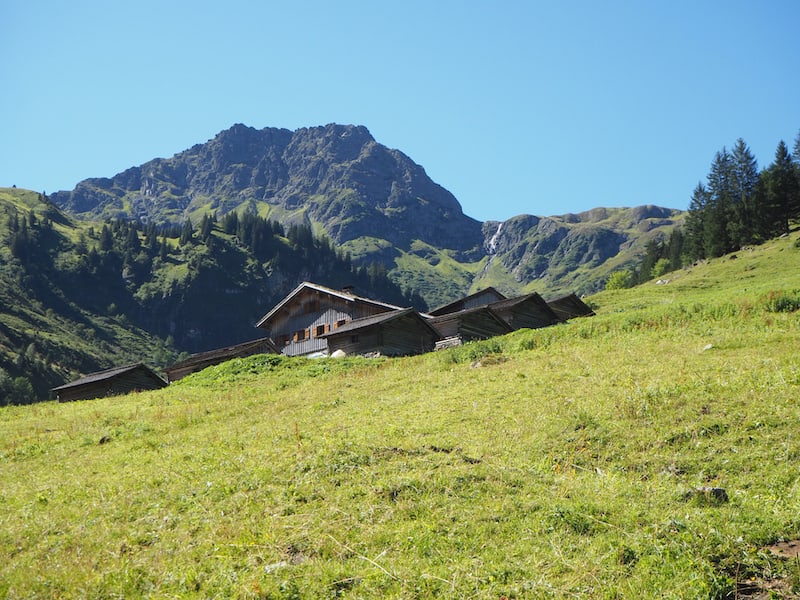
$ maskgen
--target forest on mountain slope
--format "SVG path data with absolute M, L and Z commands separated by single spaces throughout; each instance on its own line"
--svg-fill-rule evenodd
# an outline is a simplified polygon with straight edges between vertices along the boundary
M 143 361 L 155 367 L 166 366 L 183 354 L 239 343 L 262 335 L 253 324 L 300 281 L 308 279 L 336 288 L 352 285 L 358 293 L 403 306 L 426 308 L 424 301 L 411 290 L 402 290 L 389 280 L 382 264 L 355 266 L 347 254 L 335 249 L 327 238 L 314 236 L 308 226 L 298 225 L 287 228 L 256 215 L 231 213 L 217 223 L 213 215 L 204 217 L 196 228 L 187 220 L 182 227 L 159 228 L 136 221 L 116 220 L 104 223 L 74 221 L 62 213 L 41 194 L 7 188 L 0 195 L 0 404 L 23 403 L 49 397 L 49 389 L 85 373 L 116 365 Z

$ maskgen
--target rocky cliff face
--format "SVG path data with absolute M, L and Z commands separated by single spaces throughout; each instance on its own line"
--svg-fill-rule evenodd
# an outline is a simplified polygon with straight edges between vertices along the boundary
M 664 238 L 682 219 L 681 211 L 649 205 L 632 208 L 597 208 L 583 213 L 541 218 L 529 215 L 521 215 L 504 222 L 488 222 L 483 224 L 484 246 L 490 264 L 499 263 L 501 272 L 509 276 L 504 287 L 513 289 L 517 286 L 559 290 L 576 289 L 582 292 L 590 292 L 602 289 L 602 284 L 611 269 L 635 264 L 638 255 L 648 241 Z M 595 273 L 587 278 L 579 279 L 587 273 Z
M 156 159 L 107 179 L 91 179 L 81 182 L 73 191 L 53 193 L 51 200 L 67 211 L 85 218 L 135 218 L 163 223 L 182 223 L 187 217 L 197 221 L 206 211 L 216 211 L 220 216 L 243 205 L 251 210 L 263 212 L 284 223 L 305 222 L 323 230 L 337 243 L 368 236 L 381 238 L 404 250 L 416 239 L 468 255 L 480 252 L 481 223 L 463 214 L 459 202 L 447 190 L 432 181 L 421 167 L 401 152 L 378 144 L 364 126 L 330 125 L 292 130 L 270 128 L 259 130 L 237 124 L 204 144 L 197 145 L 168 159 Z M 258 207 L 267 204 L 266 212 Z

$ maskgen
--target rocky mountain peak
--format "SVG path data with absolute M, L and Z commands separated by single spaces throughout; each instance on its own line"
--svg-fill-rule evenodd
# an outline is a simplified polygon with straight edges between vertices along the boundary
M 169 158 L 157 158 L 108 178 L 82 180 L 73 191 L 53 193 L 50 200 L 75 216 L 98 220 L 126 218 L 161 224 L 181 224 L 189 217 L 195 224 L 212 211 L 220 217 L 231 211 L 251 211 L 285 225 L 305 224 L 347 250 L 360 263 L 380 262 L 393 271 L 401 254 L 422 258 L 426 266 L 413 259 L 425 273 L 397 274 L 409 288 L 429 290 L 429 300 L 435 303 L 484 284 L 480 277 L 490 277 L 489 286 L 504 280 L 509 293 L 551 279 L 547 285 L 568 280 L 577 267 L 611 264 L 607 259 L 635 246 L 635 239 L 654 239 L 675 225 L 676 211 L 648 205 L 631 209 L 599 208 L 581 213 L 549 217 L 519 215 L 503 222 L 479 222 L 465 215 L 456 197 L 429 178 L 424 169 L 401 151 L 379 144 L 365 126 L 334 124 L 296 129 L 271 128 L 258 129 L 238 123 L 207 140 Z M 442 258 L 464 264 L 487 259 L 487 264 L 477 277 L 465 266 L 451 282 L 438 265 Z M 577 291 L 592 291 L 586 284 Z

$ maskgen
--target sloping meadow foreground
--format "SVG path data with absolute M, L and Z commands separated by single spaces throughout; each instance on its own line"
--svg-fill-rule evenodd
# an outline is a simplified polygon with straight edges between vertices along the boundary
M 800 538 L 800 249 L 795 235 L 674 274 L 671 281 L 589 297 L 598 316 L 407 359 L 313 361 L 262 355 L 215 366 L 160 391 L 70 404 L 48 403 L 0 409 L 0 556 L 0 596 L 11 598 L 201 597 L 206 598 L 450 597 L 461 598 L 791 598 L 800 593 L 800 559 L 790 557 L 791 541 Z

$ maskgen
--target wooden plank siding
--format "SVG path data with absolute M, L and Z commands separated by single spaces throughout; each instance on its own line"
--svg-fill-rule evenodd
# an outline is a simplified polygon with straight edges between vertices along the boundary
M 369 355 L 378 354 L 386 356 L 401 356 L 418 354 L 432 351 L 440 336 L 434 328 L 413 309 L 403 309 L 371 317 L 355 320 L 326 335 L 329 352 L 341 351 L 348 355 Z
M 329 353 L 328 340 L 324 336 L 351 321 L 399 309 L 399 307 L 360 297 L 350 293 L 304 282 L 262 319 L 257 326 L 268 331 L 280 352 L 288 356 L 320 354 Z
M 539 294 L 534 293 L 490 304 L 490 308 L 494 311 L 515 330 L 525 328 L 537 328 L 546 327 L 562 321 Z
M 138 391 L 158 389 L 167 386 L 166 382 L 145 365 L 139 363 L 122 367 L 118 367 L 90 374 L 78 380 L 52 389 L 59 402 L 90 399 L 125 394 Z
M 489 307 L 483 306 L 431 318 L 429 321 L 442 338 L 458 337 L 462 341 L 466 341 L 486 339 L 512 331 L 511 326 Z

